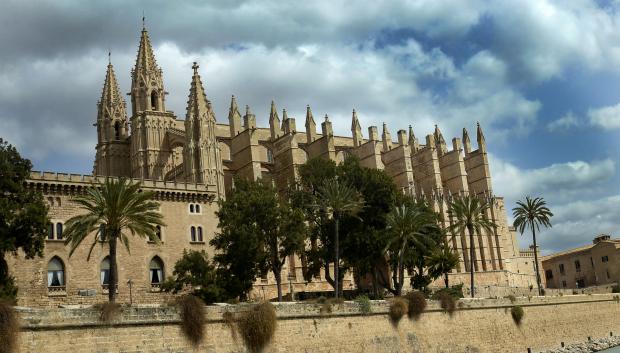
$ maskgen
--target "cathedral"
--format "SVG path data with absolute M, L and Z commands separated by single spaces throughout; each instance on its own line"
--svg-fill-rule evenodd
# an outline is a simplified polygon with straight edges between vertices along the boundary
M 166 94 L 163 73 L 157 63 L 147 30 L 142 28 L 135 66 L 131 71 L 130 110 L 121 92 L 113 66 L 109 62 L 96 116 L 97 142 L 92 176 L 52 172 L 33 172 L 28 182 L 29 187 L 42 192 L 50 207 L 50 225 L 43 258 L 27 260 L 20 254 L 8 260 L 19 289 L 18 299 L 19 305 L 52 306 L 63 304 L 93 303 L 105 300 L 108 290 L 109 265 L 106 244 L 94 247 L 92 258 L 87 262 L 88 245 L 81 246 L 70 258 L 62 236 L 64 222 L 81 211 L 71 200 L 102 177 L 128 177 L 141 182 L 143 189 L 154 190 L 166 225 L 159 230 L 160 244 L 137 239 L 132 241 L 130 253 L 120 247 L 118 256 L 119 280 L 117 291 L 119 302 L 149 303 L 164 302 L 167 295 L 159 290 L 161 284 L 185 250 L 204 250 L 213 255 L 209 242 L 217 230 L 217 200 L 224 198 L 235 177 L 270 180 L 280 191 L 297 178 L 297 167 L 312 158 L 324 158 L 340 163 L 348 156 L 356 156 L 364 167 L 385 170 L 402 192 L 426 198 L 438 213 L 446 214 L 448 202 L 453 195 L 474 194 L 493 203 L 487 214 L 498 226 L 494 231 L 476 237 L 474 264 L 469 259 L 469 238 L 463 235 L 449 238 L 450 246 L 459 253 L 460 263 L 450 276 L 451 283 L 468 283 L 468 268 L 473 265 L 478 274 L 476 285 L 482 287 L 527 287 L 536 283 L 533 267 L 533 252 L 519 250 L 514 229 L 508 224 L 503 198 L 494 196 L 484 133 L 480 125 L 476 126 L 475 147 L 465 127 L 461 138 L 453 138 L 448 145 L 437 125 L 433 132 L 419 140 L 410 124 L 407 130 L 397 130 L 395 140 L 384 123 L 380 135 L 377 126 L 369 126 L 365 137 L 355 110 L 351 111 L 351 136 L 335 136 L 329 119 L 326 115 L 319 131 L 310 106 L 306 108 L 304 129 L 298 130 L 295 118 L 288 116 L 285 109 L 280 115 L 272 100 L 268 128 L 258 127 L 250 106 L 240 110 L 233 95 L 231 100 L 227 124 L 218 122 L 203 86 L 198 65 L 194 63 L 184 121 L 166 109 Z M 291 255 L 283 272 L 284 291 L 317 291 L 330 289 L 323 277 L 310 282 L 304 281 L 299 259 Z M 256 281 L 253 297 L 267 299 L 275 297 L 275 280 L 269 275 Z M 353 289 L 355 285 L 350 274 L 344 280 L 344 289 Z

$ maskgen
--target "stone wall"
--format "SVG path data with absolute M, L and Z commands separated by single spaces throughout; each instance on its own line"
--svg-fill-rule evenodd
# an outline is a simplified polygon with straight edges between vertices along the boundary
M 514 304 L 506 299 L 464 299 L 459 302 L 457 311 L 451 316 L 443 312 L 437 303 L 430 301 L 427 310 L 418 321 L 411 321 L 405 317 L 396 328 L 387 317 L 388 304 L 384 301 L 373 301 L 371 314 L 363 315 L 357 302 L 334 305 L 331 314 L 321 314 L 321 304 L 284 303 L 277 306 L 278 324 L 274 339 L 265 353 L 278 352 L 373 352 L 526 352 L 529 347 L 534 352 L 559 346 L 561 341 L 567 344 L 608 336 L 620 331 L 620 305 L 618 297 L 607 295 L 519 298 Z M 98 319 L 99 312 L 92 308 L 68 309 L 19 309 L 23 330 L 20 339 L 20 352 L 199 352 L 246 352 L 239 336 L 233 336 L 231 328 L 222 319 L 222 312 L 247 310 L 246 304 L 233 306 L 209 306 L 207 312 L 206 339 L 200 347 L 193 348 L 180 333 L 178 312 L 172 307 L 138 307 L 126 308 L 115 322 L 104 326 Z M 510 314 L 511 305 L 522 305 L 525 315 L 520 327 L 515 325 Z

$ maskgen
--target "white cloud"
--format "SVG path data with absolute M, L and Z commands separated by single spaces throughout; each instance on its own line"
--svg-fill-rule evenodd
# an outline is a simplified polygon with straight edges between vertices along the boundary
M 590 109 L 588 112 L 589 119 L 591 124 L 595 126 L 601 127 L 608 130 L 620 128 L 620 103 L 613 106 L 609 106 L 596 109 Z
M 550 132 L 554 132 L 566 130 L 579 125 L 577 117 L 570 111 L 560 118 L 551 122 L 547 124 L 547 130 Z

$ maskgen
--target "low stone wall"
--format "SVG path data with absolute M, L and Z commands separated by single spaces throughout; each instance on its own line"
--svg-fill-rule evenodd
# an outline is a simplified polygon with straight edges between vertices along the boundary
M 574 296 L 519 298 L 513 303 L 506 299 L 466 299 L 459 301 L 456 311 L 451 316 L 444 313 L 437 302 L 429 302 L 427 310 L 417 322 L 404 317 L 396 328 L 389 320 L 387 314 L 390 303 L 383 301 L 372 302 L 370 314 L 363 314 L 355 301 L 332 306 L 332 313 L 322 314 L 320 304 L 286 303 L 276 305 L 278 321 L 275 337 L 265 353 L 286 352 L 392 353 L 409 352 L 527 352 L 530 347 L 534 353 L 560 346 L 560 341 L 569 344 L 609 336 L 611 332 L 620 333 L 620 298 L 609 295 L 582 295 Z M 219 352 L 246 352 L 239 337 L 223 319 L 223 312 L 248 310 L 248 304 L 231 306 L 208 306 L 207 311 L 206 339 L 199 347 L 192 347 L 180 332 L 178 312 L 172 307 L 148 307 L 144 306 L 125 308 L 115 322 L 106 324 L 99 322 L 99 312 L 93 308 L 28 309 L 18 307 L 23 329 L 20 338 L 20 352 Z M 525 315 L 519 327 L 511 319 L 510 309 L 514 305 L 523 306 Z

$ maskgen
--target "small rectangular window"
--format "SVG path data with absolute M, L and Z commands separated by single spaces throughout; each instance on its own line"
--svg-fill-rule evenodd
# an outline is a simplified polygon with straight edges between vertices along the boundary
M 561 275 L 564 275 L 565 273 L 565 269 L 564 264 L 559 264 L 559 271 Z
M 563 288 L 566 288 L 567 286 L 567 284 L 565 280 L 563 280 L 562 283 Z
M 610 279 L 610 274 L 608 269 L 606 269 L 606 273 L 607 279 Z
M 609 260 L 608 256 L 606 255 L 607 256 L 603 256 L 601 260 L 603 261 L 601 262 L 608 262 Z
M 546 279 L 549 280 L 553 279 L 553 275 L 552 270 L 548 269 L 550 270 L 546 270 L 545 273 Z

